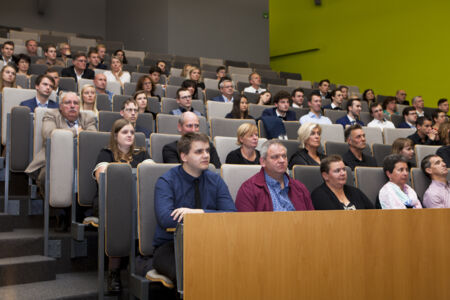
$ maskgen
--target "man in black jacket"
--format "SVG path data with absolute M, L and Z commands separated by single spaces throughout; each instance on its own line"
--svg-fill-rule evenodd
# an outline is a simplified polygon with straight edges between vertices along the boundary
M 87 68 L 87 58 L 85 54 L 83 53 L 78 53 L 73 56 L 73 66 L 68 67 L 62 70 L 61 75 L 62 73 L 62 77 L 72 77 L 74 78 L 77 83 L 80 78 L 90 79 L 94 79 L 96 73 L 92 70 Z

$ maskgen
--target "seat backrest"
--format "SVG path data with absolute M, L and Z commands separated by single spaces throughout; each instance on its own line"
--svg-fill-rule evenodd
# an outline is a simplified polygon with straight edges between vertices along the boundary
M 215 58 L 211 58 L 199 57 L 200 64 L 202 67 L 205 63 L 206 64 L 217 66 L 220 66 L 224 64 L 224 63 L 223 59 Z
M 328 117 L 332 122 L 334 124 L 335 124 L 337 120 L 347 115 L 347 112 L 344 110 L 339 110 L 325 109 L 324 112 L 324 116 Z
M 405 120 L 404 119 L 402 115 L 398 115 L 392 114 L 394 115 L 391 115 L 390 119 L 392 123 L 393 123 L 395 127 L 398 127 L 400 123 L 401 123 Z
M 204 82 L 206 90 L 207 89 L 218 90 L 218 80 L 216 79 L 204 78 Z
M 20 31 L 10 30 L 9 33 L 9 38 L 14 39 L 21 39 L 25 41 L 26 40 L 32 39 L 38 41 L 39 41 L 39 34 L 35 32 L 30 32 Z
M 113 98 L 112 99 L 112 110 L 115 112 L 120 112 L 121 109 L 124 102 L 130 98 L 130 96 L 126 95 L 114 94 Z
M 177 103 L 176 99 L 172 98 L 162 98 L 161 103 L 161 112 L 163 113 L 170 114 L 172 110 L 178 109 L 179 107 L 178 103 Z M 205 114 L 205 106 L 202 100 L 192 100 L 192 104 L 191 104 L 194 109 L 198 111 L 203 115 Z
M 43 140 L 42 133 L 42 120 L 44 115 L 47 110 L 47 108 L 41 108 L 37 107 L 35 110 L 34 115 L 33 137 L 33 159 L 37 153 L 41 150 L 44 142 Z
M 401 137 L 404 138 L 408 137 L 410 135 L 414 134 L 416 130 L 415 128 L 405 128 L 407 129 L 399 128 L 384 128 L 383 132 L 384 138 L 384 144 L 392 144 L 396 139 Z
M 244 92 L 243 91 L 243 95 L 247 98 L 248 102 L 249 103 L 253 104 L 257 104 L 259 100 L 259 97 L 260 95 L 256 93 Z
M 108 165 L 105 171 L 105 253 L 111 257 L 121 257 L 129 255 L 131 246 L 130 242 L 132 238 L 132 229 L 133 197 L 133 185 L 135 184 L 132 175 L 132 169 L 129 164 L 117 163 L 113 163 Z
M 159 98 L 155 97 L 148 97 L 148 101 L 147 106 L 148 110 L 156 114 L 161 112 L 161 104 Z
M 309 113 L 310 110 L 307 108 L 296 108 L 290 107 L 292 108 L 288 108 L 293 111 L 294 111 L 296 115 L 296 119 L 298 120 L 303 116 Z
M 168 84 L 173 86 L 180 87 L 181 85 L 186 79 L 185 77 L 171 76 L 168 79 Z
M 322 130 L 321 137 L 321 141 L 322 145 L 324 145 L 326 141 L 341 142 L 345 142 L 344 134 L 344 130 L 341 124 L 320 124 L 320 126 Z
M 174 76 L 181 77 L 181 72 L 182 74 L 183 69 L 175 68 L 171 68 L 170 71 L 170 76 Z
M 179 115 L 171 115 L 161 113 L 157 115 L 156 122 L 157 133 L 175 134 L 179 134 L 177 125 L 180 117 Z M 200 129 L 199 131 L 208 135 L 209 135 L 209 133 L 207 127 L 206 118 L 202 116 L 199 117 Z
M 214 144 L 221 163 L 221 164 L 225 164 L 227 155 L 232 151 L 240 147 L 237 143 L 237 138 L 235 137 L 218 136 L 214 137 Z M 267 139 L 263 138 L 259 138 L 258 141 L 258 145 L 256 149 L 259 150 L 263 143 L 267 141 Z
M 107 81 L 107 84 L 106 89 L 116 95 L 120 95 L 122 94 L 121 87 L 120 83 L 116 81 Z
M 96 47 L 97 42 L 95 39 L 83 38 L 81 38 L 72 36 L 70 37 L 69 38 L 69 44 L 72 46 L 77 46 L 92 47 Z
M 388 181 L 383 171 L 383 168 L 377 167 L 356 167 L 354 173 L 355 171 L 355 181 L 356 187 L 360 189 L 369 199 L 375 207 L 377 198 L 379 191 L 384 185 Z
M 100 111 L 112 111 L 112 104 L 110 100 L 109 101 L 109 96 L 106 94 L 97 94 L 97 109 Z
M 175 134 L 170 134 L 152 133 L 150 136 L 150 151 L 151 157 L 155 163 L 163 163 L 163 157 L 162 152 L 163 148 L 165 145 L 178 140 L 181 138 L 181 135 Z
M 261 170 L 261 165 L 242 165 L 226 164 L 222 164 L 221 169 L 221 176 L 224 181 L 228 187 L 231 196 L 234 202 L 236 200 L 236 196 L 238 191 L 243 183 Z
M 281 91 L 287 91 L 290 95 L 295 88 L 293 87 L 283 85 L 269 84 L 268 83 L 267 88 L 273 95 L 274 95 Z
M 81 91 L 81 89 L 82 89 L 84 85 L 94 85 L 93 80 L 91 79 L 80 78 L 82 79 L 78 80 L 78 90 Z
M 20 74 L 16 74 L 16 82 L 17 86 L 19 86 L 25 89 L 29 89 L 29 78 L 25 75 Z
M 130 82 L 134 83 L 138 83 L 137 82 L 142 76 L 146 76 L 150 75 L 147 73 L 133 72 L 132 71 L 131 76 Z
M 231 74 L 241 74 L 247 76 L 247 80 L 245 81 L 248 81 L 248 76 L 253 72 L 252 68 L 228 66 L 228 73 Z
M 231 78 L 235 85 L 238 83 L 236 82 L 247 82 L 247 85 L 249 85 L 248 74 L 234 73 L 228 73 L 231 74 Z
M 113 124 L 117 120 L 122 118 L 119 112 L 101 111 L 99 111 L 98 130 L 101 132 L 110 132 Z
M 125 82 L 124 85 L 124 89 L 123 94 L 126 95 L 133 96 L 136 90 L 136 82 Z
M 77 85 L 74 78 L 70 77 L 61 77 L 58 85 L 61 90 L 66 91 L 71 91 L 76 93 L 77 91 Z
M 213 138 L 216 136 L 225 136 L 232 137 L 236 136 L 237 132 L 237 130 L 242 124 L 247 123 L 256 124 L 254 119 L 237 119 L 215 118 L 211 118 L 210 121 L 211 137 Z
M 127 57 L 127 58 L 131 57 L 138 58 L 141 60 L 141 64 L 145 56 L 145 52 L 143 51 L 136 51 L 128 50 L 124 50 Z
M 153 115 L 150 113 L 140 113 L 136 121 L 136 125 L 143 128 L 147 129 L 150 133 L 154 132 L 154 122 Z
M 51 135 L 50 158 L 46 161 L 50 163 L 49 186 L 48 197 L 49 195 L 49 205 L 52 207 L 58 207 L 58 208 L 71 206 L 73 194 L 74 172 L 74 140 L 72 131 L 64 129 L 54 129 Z
M 441 147 L 440 146 L 436 146 L 422 145 L 416 144 L 414 148 L 415 148 L 415 154 L 416 166 L 421 166 L 421 163 L 424 157 L 428 156 L 426 155 L 436 154 L 437 150 Z
M 286 131 L 286 134 L 289 140 L 296 140 L 298 136 L 297 132 L 300 127 L 300 123 L 297 121 L 283 121 Z
M 254 116 L 252 117 L 257 118 L 261 117 L 262 114 L 265 109 L 269 108 L 273 108 L 276 106 L 270 105 L 263 105 L 253 104 L 249 104 L 248 108 L 249 112 L 249 115 Z M 231 112 L 231 109 L 230 110 Z
M 11 112 L 11 109 L 15 106 L 19 106 L 22 101 L 30 99 L 36 96 L 36 90 L 26 89 L 8 88 L 4 88 L 3 91 L 2 100 L 1 105 L 2 103 L 1 114 L 1 124 L 2 128 L 1 132 L 2 138 L 2 144 L 4 145 L 6 144 L 7 114 Z
M 376 143 L 372 144 L 372 151 L 373 155 L 376 160 L 378 168 L 383 166 L 383 161 L 386 156 L 392 154 L 392 145 Z
M 303 183 L 309 191 L 311 193 L 319 186 L 324 182 L 320 172 L 320 166 L 299 165 L 295 165 L 292 170 L 293 178 Z M 350 168 L 346 166 L 347 174 L 347 180 L 346 184 L 349 185 L 354 186 L 354 179 L 353 174 Z
M 166 92 L 165 97 L 169 98 L 176 99 L 176 93 L 179 88 L 180 88 L 179 86 L 171 85 L 167 85 L 166 88 Z
M 153 246 L 152 244 L 157 222 L 154 211 L 154 195 L 155 185 L 157 181 L 161 176 L 172 168 L 178 166 L 178 164 L 151 164 L 143 163 L 138 166 L 137 171 L 137 182 L 138 186 L 137 190 L 138 202 L 138 225 L 139 247 L 140 254 L 148 256 L 153 254 Z
M 373 118 L 370 114 L 370 113 L 365 111 L 361 111 L 360 114 L 360 121 L 367 126 L 367 124 L 373 120 Z M 365 103 L 367 102 L 362 102 Z
M 365 127 L 362 127 L 366 137 L 366 140 L 367 144 L 372 144 L 376 143 L 381 144 L 383 143 L 383 137 L 381 128 L 377 127 L 369 127 L 363 126 Z
M 207 115 L 208 119 L 217 118 L 224 118 L 226 114 L 228 114 L 232 109 L 233 103 L 231 102 L 226 103 L 224 102 L 220 102 L 209 100 L 206 103 L 207 111 Z
M 30 144 L 32 140 L 31 120 L 30 109 L 24 106 L 18 106 L 12 108 L 10 116 L 10 126 L 8 130 L 10 135 L 10 148 L 9 152 L 10 162 L 10 170 L 14 172 L 23 172 L 27 167 L 30 161 Z
M 431 181 L 422 171 L 421 168 L 411 168 L 410 172 L 412 187 L 415 191 L 420 200 L 423 201 L 423 196 L 429 185 L 430 185 Z M 450 176 L 446 176 L 449 178 Z
M 287 86 L 288 86 L 296 88 L 306 88 L 311 89 L 311 81 L 305 80 L 301 80 L 289 79 L 288 77 L 287 82 Z

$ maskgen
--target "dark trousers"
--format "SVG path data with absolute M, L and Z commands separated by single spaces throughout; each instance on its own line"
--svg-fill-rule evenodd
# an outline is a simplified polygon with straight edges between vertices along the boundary
M 159 273 L 166 276 L 174 282 L 176 281 L 176 270 L 175 259 L 174 242 L 170 241 L 163 244 L 155 249 L 153 255 L 153 268 Z

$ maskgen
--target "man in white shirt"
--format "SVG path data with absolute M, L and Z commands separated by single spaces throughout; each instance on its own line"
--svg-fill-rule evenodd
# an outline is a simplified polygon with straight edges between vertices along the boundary
M 303 108 L 304 96 L 304 91 L 302 88 L 298 88 L 293 91 L 291 96 L 292 102 L 292 107 L 295 108 Z
M 332 124 L 331 120 L 327 117 L 323 116 L 321 108 L 322 104 L 322 99 L 320 94 L 318 91 L 314 91 L 308 101 L 308 105 L 310 108 L 310 112 L 306 115 L 302 116 L 299 121 L 302 125 L 309 122 L 319 124 Z
M 370 111 L 371 115 L 374 119 L 370 122 L 369 122 L 367 126 L 370 127 L 378 127 L 382 129 L 385 128 L 395 128 L 394 124 L 392 122 L 388 121 L 384 118 L 383 110 L 381 104 L 377 103 L 372 103 L 370 106 Z
M 245 88 L 244 91 L 244 92 L 253 93 L 258 93 L 258 94 L 263 92 L 267 90 L 263 88 L 261 88 L 261 77 L 258 73 L 254 72 L 249 75 L 249 80 L 250 86 Z
M 416 110 L 418 117 L 422 117 L 425 116 L 425 113 L 423 109 L 424 107 L 424 101 L 422 97 L 423 96 L 417 96 L 412 99 L 412 105 Z

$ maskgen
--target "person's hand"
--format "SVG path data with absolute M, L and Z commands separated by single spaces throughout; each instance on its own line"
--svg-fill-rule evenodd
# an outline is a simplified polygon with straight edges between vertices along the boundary
M 171 215 L 175 221 L 180 222 L 182 221 L 185 214 L 194 213 L 203 213 L 205 212 L 201 209 L 200 209 L 182 208 L 184 207 L 180 208 L 178 208 L 174 210 L 171 214 Z
M 438 140 L 438 133 L 436 129 L 432 128 L 432 129 L 428 135 L 429 139 L 434 141 Z

